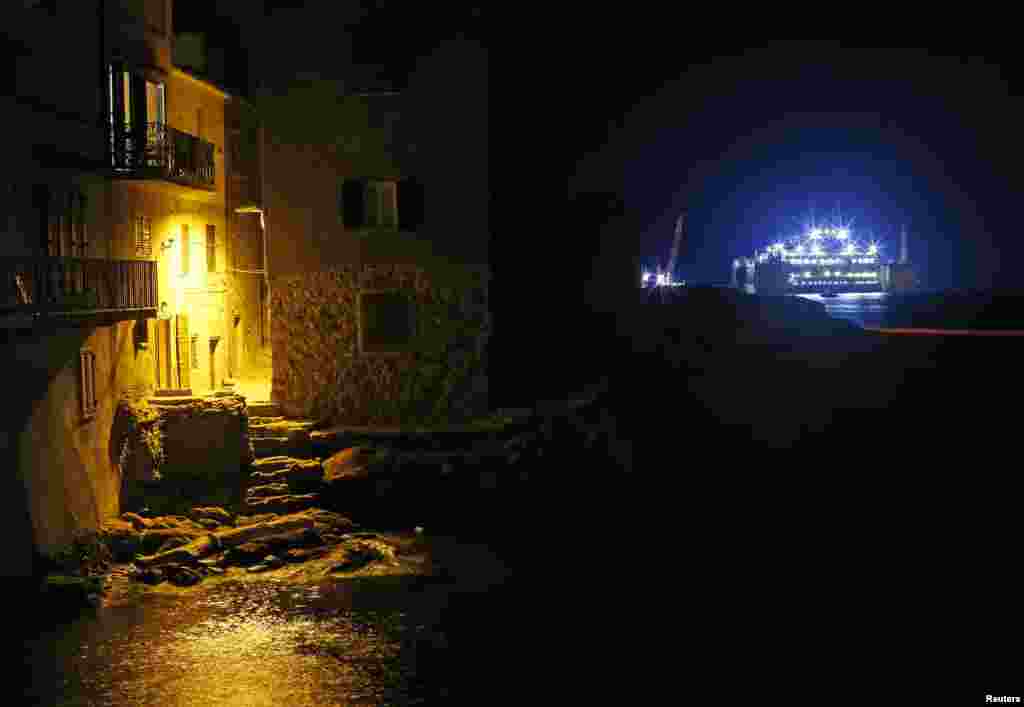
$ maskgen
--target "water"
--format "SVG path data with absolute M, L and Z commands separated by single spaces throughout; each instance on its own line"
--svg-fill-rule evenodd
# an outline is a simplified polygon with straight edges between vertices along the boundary
M 448 701 L 456 678 L 445 659 L 449 641 L 444 614 L 459 593 L 481 592 L 502 579 L 502 563 L 484 547 L 441 538 L 429 541 L 445 544 L 442 560 L 447 566 L 438 576 L 380 576 L 298 585 L 273 580 L 202 585 L 186 593 L 141 595 L 115 591 L 105 605 L 65 623 L 33 632 L 23 643 L 22 704 L 139 706 L 216 705 L 274 706 L 443 704 Z
M 879 327 L 884 325 L 884 319 L 888 304 L 888 295 L 884 293 L 849 293 L 839 295 L 835 297 L 823 297 L 819 295 L 796 295 L 806 299 L 822 303 L 829 315 L 835 318 L 851 321 L 861 327 Z

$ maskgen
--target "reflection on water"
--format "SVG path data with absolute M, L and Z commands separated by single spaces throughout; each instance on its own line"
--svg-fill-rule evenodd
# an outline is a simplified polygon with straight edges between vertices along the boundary
M 850 293 L 839 295 L 835 297 L 823 297 L 819 295 L 796 295 L 807 299 L 822 303 L 829 314 L 834 318 L 848 320 L 862 327 L 878 327 L 884 325 L 884 318 L 888 302 L 886 293 Z
M 31 636 L 24 644 L 26 703 L 52 705 L 212 705 L 281 706 L 358 704 L 375 705 L 435 704 L 446 702 L 450 683 L 442 658 L 448 640 L 440 620 L 452 588 L 431 577 L 386 576 L 300 586 L 271 581 L 256 584 L 226 582 L 179 595 L 146 594 Z

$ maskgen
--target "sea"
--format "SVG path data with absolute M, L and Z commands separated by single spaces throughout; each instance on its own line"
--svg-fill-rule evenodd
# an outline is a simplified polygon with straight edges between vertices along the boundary
M 884 325 L 885 314 L 888 306 L 888 293 L 849 293 L 831 297 L 823 297 L 819 295 L 797 295 L 812 301 L 821 302 L 830 316 L 850 321 L 863 328 L 880 327 Z

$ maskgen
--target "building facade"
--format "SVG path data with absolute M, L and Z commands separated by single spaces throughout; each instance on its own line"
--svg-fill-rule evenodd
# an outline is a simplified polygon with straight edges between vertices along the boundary
M 488 404 L 487 341 L 490 330 L 486 161 L 486 56 L 481 48 L 453 41 L 422 60 L 405 91 L 363 92 L 346 79 L 305 81 L 291 77 L 282 85 L 267 85 L 254 99 L 265 127 L 264 154 L 265 214 L 269 252 L 273 382 L 270 396 L 287 414 L 349 424 L 401 424 L 465 420 L 486 412 Z
M 12 128 L 7 134 L 7 154 L 17 176 L 0 189 L 7 208 L 0 254 L 3 301 L 0 319 L 5 362 L 20 384 L 7 409 L 2 441 L 18 471 L 5 498 L 20 527 L 17 547 L 48 553 L 69 542 L 75 533 L 118 513 L 123 479 L 114 424 L 119 401 L 169 393 L 203 394 L 220 389 L 229 375 L 230 292 L 232 279 L 227 210 L 226 107 L 232 100 L 223 90 L 172 65 L 172 0 L 85 0 L 73 3 L 12 3 L 3 8 L 6 33 L 2 49 L 14 65 L 13 82 L 2 101 Z M 9 564 L 8 572 L 25 572 L 28 550 L 23 561 Z

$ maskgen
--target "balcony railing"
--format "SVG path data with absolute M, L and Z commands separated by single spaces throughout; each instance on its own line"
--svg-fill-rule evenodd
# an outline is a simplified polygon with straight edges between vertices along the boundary
M 134 177 L 154 177 L 205 189 L 213 189 L 215 185 L 214 144 L 160 123 L 148 123 L 138 129 L 128 126 L 110 126 L 111 162 L 115 172 Z
M 79 315 L 94 313 L 137 315 L 155 313 L 158 301 L 157 282 L 157 265 L 156 261 L 68 257 L 0 257 L 0 312 L 7 314 L 26 314 L 40 316 Z

